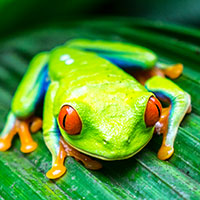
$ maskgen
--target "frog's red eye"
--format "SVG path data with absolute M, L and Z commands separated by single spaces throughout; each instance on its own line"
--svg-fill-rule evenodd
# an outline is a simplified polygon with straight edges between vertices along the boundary
M 72 135 L 75 135 L 80 133 L 82 128 L 82 124 L 79 116 L 77 112 L 70 106 L 66 105 L 61 108 L 61 109 L 58 117 L 59 123 L 63 130 L 64 129 L 68 134 Z
M 159 121 L 161 114 L 162 108 L 161 104 L 158 99 L 152 96 L 149 100 L 147 104 L 145 115 L 145 122 L 147 127 L 150 127 L 155 125 L 155 123 Z

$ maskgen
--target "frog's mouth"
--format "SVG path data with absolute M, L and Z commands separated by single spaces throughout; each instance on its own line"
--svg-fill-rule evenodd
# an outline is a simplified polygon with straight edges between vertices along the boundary
M 78 148 L 69 143 L 70 142 L 64 141 L 67 143 L 75 149 L 80 152 L 93 157 L 103 160 L 107 161 L 122 160 L 127 159 L 133 156 L 143 149 L 149 142 L 151 139 L 153 135 L 152 135 L 146 143 L 136 151 L 131 154 L 128 155 L 123 157 L 119 157 L 111 158 L 102 156 L 95 154 L 92 153 Z

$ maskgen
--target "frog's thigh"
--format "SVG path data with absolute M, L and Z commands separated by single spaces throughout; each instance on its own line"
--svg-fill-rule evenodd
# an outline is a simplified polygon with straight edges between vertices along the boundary
M 157 60 L 157 56 L 152 51 L 140 46 L 132 44 L 117 42 L 110 41 L 96 40 L 78 39 L 74 39 L 76 40 L 71 40 L 66 43 L 67 46 L 71 48 L 78 49 L 84 51 L 89 51 L 97 53 L 99 56 L 107 60 L 128 72 L 133 70 L 136 69 L 150 69 L 155 66 Z
M 164 110 L 168 115 L 168 125 L 166 133 L 164 135 L 162 145 L 158 153 L 158 155 L 159 159 L 164 160 L 170 158 L 174 151 L 173 144 L 174 146 L 174 142 L 178 129 L 178 128 L 183 118 L 188 111 L 190 109 L 191 105 L 190 95 L 184 91 L 179 87 L 171 81 L 165 78 L 157 76 L 150 78 L 147 82 L 146 81 L 145 87 L 150 91 L 154 93 L 159 99 L 163 99 L 163 97 L 167 98 L 170 100 L 171 106 L 169 110 L 169 111 Z

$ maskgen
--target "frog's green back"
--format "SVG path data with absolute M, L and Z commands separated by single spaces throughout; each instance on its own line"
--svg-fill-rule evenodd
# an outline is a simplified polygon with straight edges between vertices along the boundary
M 64 78 L 64 79 L 69 78 L 70 82 L 77 79 L 81 79 L 81 77 L 89 82 L 89 78 L 86 77 L 92 76 L 94 77 L 90 79 L 94 81 L 94 80 L 102 82 L 103 80 L 108 81 L 112 79 L 116 81 L 116 80 L 123 79 L 130 80 L 134 81 L 136 91 L 137 90 L 144 90 L 143 87 L 140 87 L 140 83 L 136 84 L 137 82 L 134 78 L 107 60 L 100 57 L 95 53 L 90 52 L 86 52 L 66 47 L 67 46 L 62 46 L 53 50 L 50 55 L 49 66 L 50 76 L 53 81 L 59 81 Z

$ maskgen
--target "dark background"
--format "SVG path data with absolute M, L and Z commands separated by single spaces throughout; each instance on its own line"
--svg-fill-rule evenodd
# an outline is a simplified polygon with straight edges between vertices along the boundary
M 188 26 L 199 27 L 200 25 L 200 0 L 168 0 L 164 1 L 160 0 L 124 0 L 119 1 L 113 0 L 109 1 L 103 0 L 53 0 L 55 1 L 47 0 L 0 0 L 0 33 L 1 39 L 18 31 L 47 23 L 56 23 L 62 21 L 69 21 L 75 19 L 88 19 L 96 17 L 114 16 L 133 17 L 145 18 L 145 19 L 161 21 Z

